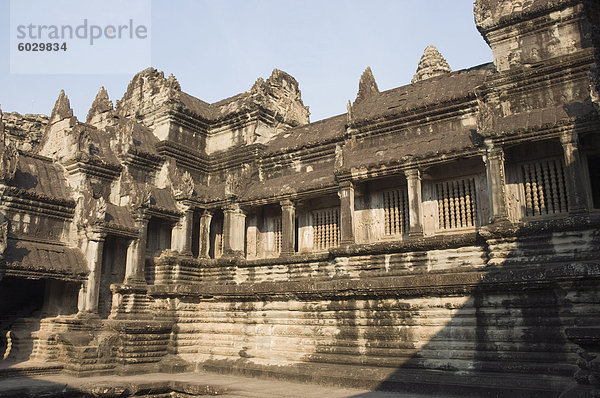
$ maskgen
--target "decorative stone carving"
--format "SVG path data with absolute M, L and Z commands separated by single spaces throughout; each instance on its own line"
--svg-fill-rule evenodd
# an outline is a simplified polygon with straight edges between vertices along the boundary
M 19 150 L 26 151 L 35 151 L 39 145 L 43 133 L 49 121 L 49 117 L 45 115 L 33 114 L 28 114 L 22 115 L 15 112 L 0 114 L 0 118 L 4 126 L 5 141 L 14 143 Z M 0 126 L 0 138 L 2 135 Z
M 9 181 L 14 177 L 17 167 L 19 156 L 19 154 L 15 146 L 11 143 L 6 144 L 4 143 L 0 143 L 0 181 Z
M 176 197 L 188 197 L 188 198 L 192 196 L 194 192 L 194 182 L 192 177 L 189 172 L 185 171 L 182 175 L 179 183 L 174 192 Z
M 138 185 L 134 188 L 132 186 L 132 197 L 131 206 L 133 210 L 138 210 L 142 208 L 150 206 L 151 202 L 152 194 L 151 187 L 147 184 L 142 185 Z
M 412 80 L 412 83 L 417 82 L 448 73 L 452 71 L 446 60 L 439 52 L 436 47 L 431 45 L 426 47 L 418 65 L 417 70 Z
M 95 218 L 100 222 L 104 222 L 106 218 L 107 204 L 107 203 L 103 197 L 101 197 L 97 200 L 96 205 L 96 211 Z

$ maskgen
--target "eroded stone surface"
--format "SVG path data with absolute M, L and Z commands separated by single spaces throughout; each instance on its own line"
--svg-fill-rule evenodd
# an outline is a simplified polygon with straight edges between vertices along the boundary
M 50 117 L 2 115 L 0 155 L 0 353 L 7 362 L 0 375 L 63 372 L 78 376 L 205 370 L 443 395 L 557 395 L 564 391 L 592 393 L 597 387 L 595 370 L 600 296 L 600 252 L 599 185 L 598 42 L 597 3 L 586 1 L 481 1 L 475 2 L 475 22 L 494 54 L 494 63 L 453 72 L 435 48 L 427 47 L 411 84 L 380 92 L 370 67 L 361 75 L 357 97 L 344 114 L 311 123 L 296 79 L 276 68 L 267 79 L 259 78 L 247 91 L 211 105 L 186 93 L 174 76 L 149 68 L 134 76 L 124 96 L 114 104 L 101 87 L 84 123 L 74 117 L 66 93 L 60 93 Z M 36 137 L 25 146 L 15 148 L 13 136 Z M 26 359 L 38 361 L 38 365 L 15 365 Z

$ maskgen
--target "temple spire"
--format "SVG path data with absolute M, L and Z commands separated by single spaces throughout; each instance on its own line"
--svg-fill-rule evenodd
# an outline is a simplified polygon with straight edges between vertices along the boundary
M 108 93 L 104 87 L 101 87 L 98 92 L 92 105 L 88 113 L 86 120 L 89 124 L 94 116 L 107 112 L 114 111 L 113 103 L 109 99 Z
M 380 92 L 379 91 L 377 84 L 370 67 L 367 67 L 363 73 L 360 80 L 359 84 L 359 88 L 356 99 L 354 103 L 357 103 Z
M 61 90 L 58 98 L 56 102 L 51 115 L 49 124 L 51 124 L 61 120 L 73 117 L 73 110 L 71 109 L 70 102 L 67 96 L 63 90 Z
M 451 72 L 452 71 L 448 63 L 440 53 L 435 46 L 427 46 L 419 62 L 417 70 L 411 82 L 414 83 Z

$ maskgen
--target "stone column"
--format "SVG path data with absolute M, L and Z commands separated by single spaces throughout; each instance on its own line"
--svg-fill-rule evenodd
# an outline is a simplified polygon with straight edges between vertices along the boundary
M 184 213 L 181 226 L 179 248 L 181 254 L 188 256 L 192 256 L 192 233 L 193 229 L 194 213 L 193 209 L 189 208 Z
M 138 220 L 139 234 L 137 239 L 131 241 L 128 248 L 125 278 L 125 284 L 133 284 L 146 283 L 144 271 L 145 271 L 145 266 L 147 238 L 148 218 L 146 217 L 140 217 Z
M 295 251 L 295 235 L 296 231 L 295 220 L 295 207 L 293 203 L 289 200 L 281 201 L 282 217 L 282 237 L 281 244 L 282 242 L 281 256 L 293 255 Z
M 504 152 L 502 148 L 495 145 L 492 140 L 486 139 L 485 142 L 487 148 L 485 157 L 488 192 L 491 222 L 495 223 L 508 221 L 508 215 L 506 197 L 505 175 L 504 162 Z
M 587 185 L 583 176 L 583 169 L 579 149 L 578 137 L 577 133 L 569 132 L 561 135 L 560 139 L 563 147 L 565 167 L 565 176 L 568 192 L 568 206 L 569 214 L 574 215 L 586 214 L 589 210 Z
M 410 169 L 405 171 L 405 175 L 407 180 L 408 202 L 409 212 L 409 237 L 416 237 L 423 236 L 422 196 L 421 177 L 419 169 Z
M 200 221 L 199 232 L 199 257 L 204 258 L 209 258 L 210 242 L 210 226 L 212 218 L 212 213 L 208 210 L 204 210 L 201 215 Z
M 243 255 L 244 251 L 245 223 L 245 215 L 244 213 L 237 204 L 232 204 L 223 209 L 224 216 L 223 227 L 223 255 L 230 257 Z
M 349 245 L 355 243 L 354 216 L 354 187 L 352 181 L 345 181 L 340 184 L 339 192 L 340 202 L 340 241 L 341 245 Z
M 103 258 L 102 258 L 105 236 L 100 234 L 97 234 L 90 239 L 87 244 L 86 255 L 87 260 L 90 271 L 87 281 L 83 305 L 78 305 L 79 309 L 88 312 L 97 313 L 98 307 L 99 293 Z

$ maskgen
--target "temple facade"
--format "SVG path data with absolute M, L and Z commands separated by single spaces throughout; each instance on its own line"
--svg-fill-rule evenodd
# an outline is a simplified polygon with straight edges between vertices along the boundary
M 247 92 L 210 104 L 183 92 L 176 78 L 150 68 L 137 74 L 115 105 L 101 88 L 84 122 L 75 118 L 66 94 L 61 92 L 50 116 L 3 113 L 0 126 L 0 357 L 5 365 L 0 375 L 56 372 L 85 375 L 205 370 L 402 391 L 533 396 L 598 392 L 600 334 L 600 4 L 594 0 L 475 1 L 475 24 L 493 52 L 493 62 L 454 72 L 435 47 L 426 47 L 411 84 L 381 92 L 369 67 L 363 72 L 355 100 L 348 102 L 347 113 L 311 123 L 295 78 L 277 69 L 265 80 L 259 78 Z

